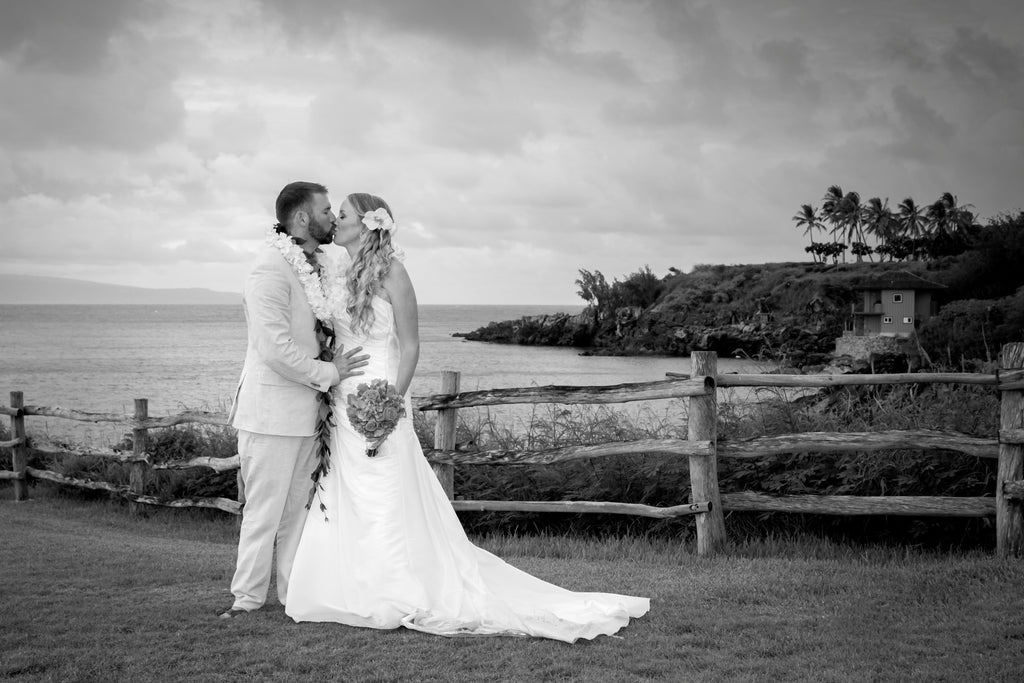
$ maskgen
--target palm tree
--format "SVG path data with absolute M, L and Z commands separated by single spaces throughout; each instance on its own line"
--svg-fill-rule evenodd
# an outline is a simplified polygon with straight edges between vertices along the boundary
M 839 244 L 845 223 L 843 212 L 843 204 L 844 194 L 841 187 L 836 184 L 828 188 L 822 200 L 822 217 L 831 227 L 830 232 L 833 244 Z M 846 261 L 846 254 L 844 249 L 842 255 L 844 264 Z M 840 252 L 831 253 L 834 262 L 836 262 L 835 254 Z
M 829 187 L 822 199 L 822 204 L 821 215 L 823 220 L 828 222 L 832 227 L 831 233 L 833 238 L 833 243 L 838 241 L 836 237 L 839 232 L 839 215 L 840 207 L 844 194 L 840 186 L 834 185 Z
M 804 227 L 804 235 L 810 236 L 811 247 L 809 251 L 811 252 L 815 262 L 819 261 L 815 250 L 814 233 L 815 230 L 823 230 L 824 226 L 821 221 L 817 210 L 811 204 L 802 204 L 799 212 L 792 217 L 798 227 Z
M 924 235 L 927 228 L 927 224 L 923 212 L 923 208 L 916 204 L 913 199 L 908 197 L 903 200 L 899 206 L 899 210 L 898 219 L 902 234 L 912 239 L 916 239 Z
M 951 233 L 951 229 L 949 225 L 949 208 L 943 197 L 941 197 L 929 206 L 925 207 L 925 219 L 927 223 L 927 228 L 930 235 L 947 235 Z
M 845 239 L 851 246 L 855 243 L 863 243 L 864 239 L 862 227 L 863 209 L 859 193 L 851 191 L 844 196 L 840 203 L 839 213 L 841 222 L 845 229 Z M 851 250 L 856 254 L 858 263 L 862 261 L 862 255 L 866 253 L 863 249 Z
M 873 197 L 863 206 L 862 217 L 865 232 L 874 236 L 878 245 L 886 247 L 885 251 L 876 249 L 880 253 L 889 253 L 891 261 L 892 256 L 889 246 L 890 241 L 897 235 L 898 227 L 894 216 L 888 205 L 888 198 L 883 202 L 879 197 Z
M 920 245 L 922 237 L 927 236 L 928 225 L 923 208 L 916 204 L 913 199 L 908 197 L 899 204 L 899 223 L 902 235 L 910 240 L 916 245 Z M 914 258 L 918 256 L 918 249 L 915 249 Z
M 970 204 L 958 205 L 957 197 L 948 192 L 944 192 L 937 201 L 928 207 L 926 213 L 933 233 L 939 233 L 952 237 L 955 233 L 968 229 L 974 222 L 975 216 L 971 209 L 975 208 Z

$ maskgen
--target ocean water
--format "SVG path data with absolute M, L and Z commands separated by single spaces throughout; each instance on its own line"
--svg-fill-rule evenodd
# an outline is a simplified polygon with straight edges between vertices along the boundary
M 246 354 L 246 332 L 242 306 L 50 305 L 0 305 L 0 401 L 7 403 L 10 391 L 23 391 L 26 404 L 67 407 L 90 412 L 132 412 L 134 398 L 148 398 L 151 416 L 171 414 L 186 409 L 227 410 Z M 578 313 L 583 307 L 535 306 L 465 306 L 425 305 L 420 309 L 421 357 L 412 389 L 414 397 L 440 392 L 440 371 L 459 370 L 462 390 L 549 385 L 607 385 L 665 379 L 665 372 L 689 372 L 688 358 L 581 356 L 578 349 L 503 345 L 468 341 L 451 335 L 468 332 L 493 321 L 516 319 L 525 315 L 561 312 Z M 58 436 L 104 434 L 104 429 L 51 418 L 29 418 L 28 427 Z M 756 372 L 763 369 L 748 361 L 719 359 L 719 372 Z M 672 401 L 647 403 L 657 411 L 672 411 Z M 506 415 L 522 415 L 525 406 L 507 408 Z

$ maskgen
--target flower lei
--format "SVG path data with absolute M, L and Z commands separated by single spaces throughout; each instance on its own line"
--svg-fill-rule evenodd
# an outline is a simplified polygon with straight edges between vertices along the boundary
M 332 322 L 343 309 L 340 294 L 341 278 L 334 273 L 332 259 L 325 259 L 319 274 L 303 250 L 287 235 L 270 228 L 266 236 L 267 244 L 277 249 L 299 279 L 315 319 L 314 326 L 320 349 L 317 360 L 332 362 L 334 357 L 335 333 Z M 330 469 L 330 446 L 331 432 L 334 425 L 333 396 L 330 391 L 318 392 L 319 405 L 316 427 L 318 464 L 311 476 L 313 482 L 306 508 L 310 510 L 313 500 L 322 489 L 321 479 Z M 327 522 L 325 503 L 320 498 L 319 507 Z

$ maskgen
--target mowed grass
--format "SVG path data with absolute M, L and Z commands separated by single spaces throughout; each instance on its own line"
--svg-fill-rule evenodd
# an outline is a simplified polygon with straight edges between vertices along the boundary
M 523 570 L 572 589 L 622 592 L 652 597 L 652 611 L 616 636 L 573 644 L 522 638 L 442 638 L 405 630 L 383 632 L 331 624 L 294 624 L 277 605 L 229 622 L 216 619 L 215 612 L 231 603 L 228 588 L 235 557 L 236 519 L 214 512 L 156 509 L 136 519 L 121 504 L 60 497 L 37 485 L 31 501 L 14 504 L 9 486 L 0 488 L 0 676 L 21 681 L 702 681 L 908 681 L 1018 681 L 1024 668 L 1024 560 L 999 560 L 984 554 L 948 555 L 897 548 L 840 546 L 819 540 L 768 540 L 733 547 L 719 558 L 697 559 L 691 546 L 663 540 L 503 537 L 476 540 Z

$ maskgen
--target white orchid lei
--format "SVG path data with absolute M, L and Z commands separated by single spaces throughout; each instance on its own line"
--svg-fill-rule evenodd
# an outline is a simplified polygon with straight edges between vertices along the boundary
M 319 273 L 303 251 L 290 236 L 271 227 L 266 236 L 266 243 L 278 250 L 297 276 L 315 318 L 315 331 L 320 347 L 319 360 L 332 363 L 334 356 L 335 333 L 332 321 L 344 311 L 343 294 L 343 280 L 335 269 L 332 258 L 324 258 Z M 306 509 L 309 509 L 322 487 L 319 480 L 329 471 L 331 433 L 334 426 L 333 396 L 331 391 L 318 392 L 319 403 L 316 428 L 318 464 L 311 476 L 313 483 Z M 321 498 L 319 505 L 320 510 L 326 516 L 326 507 Z
M 340 280 L 332 259 L 326 258 L 320 263 L 321 273 L 317 272 L 303 251 L 288 234 L 278 232 L 273 227 L 267 231 L 266 240 L 267 244 L 274 247 L 279 251 L 295 273 L 302 286 L 308 302 L 314 315 L 321 323 L 329 325 L 344 309 L 341 298 L 342 292 L 339 286 Z

